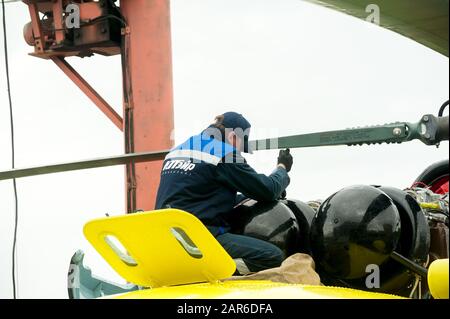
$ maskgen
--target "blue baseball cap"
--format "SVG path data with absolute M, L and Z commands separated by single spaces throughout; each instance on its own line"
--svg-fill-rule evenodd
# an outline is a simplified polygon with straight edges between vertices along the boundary
M 222 124 L 227 128 L 231 128 L 233 129 L 240 128 L 244 131 L 250 128 L 251 124 L 240 114 L 235 112 L 227 112 L 223 114 L 223 119 Z
M 243 134 L 244 147 L 243 151 L 247 153 L 252 153 L 252 150 L 250 150 L 249 145 L 249 131 L 251 127 L 251 125 L 248 120 L 244 118 L 242 114 L 235 112 L 227 112 L 223 114 L 222 113 L 223 119 L 220 123 L 226 128 L 235 130 L 236 129 L 242 129 L 244 136 Z
M 235 112 L 227 112 L 223 114 L 223 119 L 222 124 L 227 128 L 237 129 L 240 128 L 244 133 L 243 137 L 244 145 L 243 151 L 247 153 L 252 153 L 252 152 L 249 147 L 249 131 L 251 127 L 251 125 L 248 121 L 248 120 L 244 118 L 242 114 Z

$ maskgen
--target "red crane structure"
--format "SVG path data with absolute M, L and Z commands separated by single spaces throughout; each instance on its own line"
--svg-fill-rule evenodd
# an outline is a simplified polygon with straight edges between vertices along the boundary
M 145 152 L 168 149 L 172 146 L 171 135 L 174 127 L 173 106 L 170 6 L 169 0 L 122 0 L 119 7 L 111 0 L 22 0 L 28 7 L 31 20 L 24 28 L 24 37 L 28 44 L 35 46 L 31 55 L 53 61 L 112 122 L 116 127 L 124 132 L 125 153 Z M 64 58 L 72 56 L 88 57 L 94 54 L 109 56 L 120 54 L 122 59 L 123 114 L 119 115 L 102 97 Z M 146 210 L 153 210 L 159 181 L 159 171 L 162 161 L 162 157 L 156 159 L 137 163 L 133 161 L 126 165 L 126 200 L 128 213 L 139 209 Z

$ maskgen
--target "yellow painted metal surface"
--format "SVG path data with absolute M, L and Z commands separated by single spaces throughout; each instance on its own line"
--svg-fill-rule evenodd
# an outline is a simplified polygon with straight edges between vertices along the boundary
M 449 258 L 443 259 L 435 260 L 430 266 L 428 270 L 428 285 L 431 293 L 434 298 L 439 299 L 449 299 Z
M 233 260 L 202 223 L 193 215 L 183 211 L 174 209 L 163 209 L 154 211 L 102 218 L 88 222 L 84 228 L 84 234 L 87 239 L 118 274 L 128 281 L 144 287 L 153 287 L 187 284 L 199 282 L 212 282 L 229 277 L 235 272 L 235 264 Z M 117 240 L 122 244 L 122 248 L 117 244 Z
M 295 284 L 277 283 L 269 281 L 236 280 L 213 283 L 206 283 L 185 285 L 173 287 L 162 287 L 154 289 L 148 289 L 112 296 L 109 298 L 122 299 L 403 299 L 400 297 L 387 294 L 375 293 L 345 288 L 321 286 L 314 286 Z
M 138 285 L 151 288 L 108 297 L 122 299 L 202 299 L 209 298 L 232 299 L 319 299 L 327 298 L 364 299 L 384 299 L 401 298 L 391 295 L 355 290 L 346 288 L 279 283 L 268 281 L 242 280 L 221 280 L 229 277 L 234 273 L 235 263 L 228 254 L 207 229 L 196 217 L 184 211 L 173 209 L 155 211 L 103 218 L 88 222 L 84 228 L 85 236 L 106 261 L 126 280 Z M 111 235 L 117 239 L 123 247 L 118 244 L 112 245 Z

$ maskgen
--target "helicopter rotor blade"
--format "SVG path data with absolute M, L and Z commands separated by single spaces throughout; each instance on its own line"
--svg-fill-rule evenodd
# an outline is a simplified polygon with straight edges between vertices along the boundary
M 125 164 L 151 161 L 163 159 L 168 152 L 168 150 L 164 150 L 164 151 L 132 153 L 116 156 L 84 160 L 80 161 L 57 164 L 26 168 L 19 168 L 6 171 L 0 171 L 0 180 L 10 179 L 24 177 L 61 172 L 85 169 L 112 166 Z

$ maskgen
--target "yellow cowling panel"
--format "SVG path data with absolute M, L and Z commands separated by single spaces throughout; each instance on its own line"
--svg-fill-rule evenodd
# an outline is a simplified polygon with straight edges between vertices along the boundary
M 235 263 L 223 248 L 200 221 L 194 216 L 184 211 L 172 209 L 154 211 L 99 219 L 88 222 L 84 228 L 84 234 L 89 241 L 108 263 L 126 280 L 138 285 L 151 288 L 108 297 L 110 298 L 146 299 L 180 298 L 184 299 L 195 298 L 248 299 L 277 299 L 281 298 L 306 299 L 338 298 L 353 299 L 391 299 L 400 297 L 345 288 L 279 283 L 268 281 L 242 280 L 218 281 L 231 276 L 235 269 Z M 116 238 L 120 244 L 113 242 L 110 236 Z M 177 230 L 175 235 L 173 229 Z
M 439 299 L 449 299 L 449 258 L 445 259 L 439 259 L 432 262 L 428 270 L 428 285 L 431 293 L 434 298 Z
M 111 266 L 120 275 L 129 282 L 146 287 L 154 287 L 187 284 L 199 282 L 215 281 L 229 277 L 235 272 L 235 263 L 204 225 L 193 215 L 183 211 L 174 209 L 163 209 L 154 211 L 102 218 L 88 222 L 84 228 L 84 235 L 100 254 Z M 119 245 L 115 240 L 120 241 Z
M 162 287 L 154 289 L 148 289 L 107 297 L 118 299 L 401 299 L 401 297 L 387 294 L 374 293 L 346 288 L 321 286 L 312 286 L 296 284 L 277 283 L 269 281 L 237 280 L 212 283 L 206 283 L 185 285 L 173 287 Z

